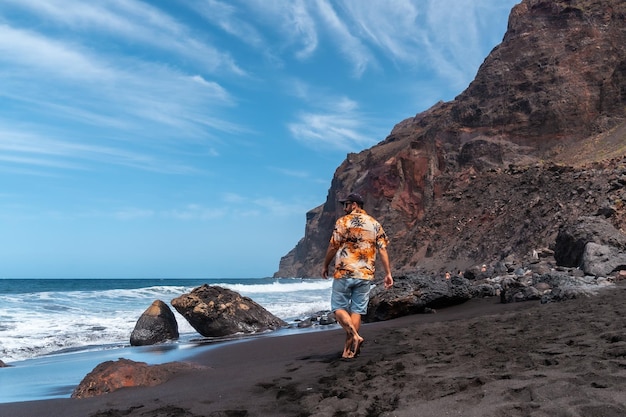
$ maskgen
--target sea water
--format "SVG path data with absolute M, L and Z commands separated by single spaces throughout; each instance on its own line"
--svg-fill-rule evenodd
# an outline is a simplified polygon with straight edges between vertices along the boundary
M 180 359 L 190 347 L 197 346 L 203 339 L 171 305 L 171 300 L 203 284 L 216 285 L 230 289 L 253 300 L 278 317 L 291 324 L 320 311 L 328 310 L 332 280 L 314 279 L 265 279 L 0 279 L 0 359 L 11 367 L 0 369 L 0 402 L 68 397 L 76 384 L 96 365 L 106 360 L 115 360 L 121 357 L 155 364 Z M 178 341 L 154 346 L 130 347 L 130 335 L 139 317 L 156 300 L 161 300 L 170 306 L 177 320 L 180 336 Z

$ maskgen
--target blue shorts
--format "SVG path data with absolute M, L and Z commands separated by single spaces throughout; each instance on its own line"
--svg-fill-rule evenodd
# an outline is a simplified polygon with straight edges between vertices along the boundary
M 371 287 L 371 281 L 362 279 L 352 278 L 333 278 L 331 301 L 331 309 L 334 313 L 337 310 L 342 309 L 350 313 L 357 313 L 362 315 L 366 314 L 369 300 L 369 295 Z

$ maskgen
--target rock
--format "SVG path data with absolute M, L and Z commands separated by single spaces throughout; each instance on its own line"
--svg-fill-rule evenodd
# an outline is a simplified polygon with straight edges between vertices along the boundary
M 520 288 L 515 288 L 504 291 L 501 296 L 501 301 L 504 303 L 516 302 L 534 300 L 540 300 L 542 295 L 542 294 L 537 288 L 533 287 L 518 287 Z
M 135 346 L 150 345 L 163 342 L 170 340 L 175 340 L 179 338 L 178 325 L 175 316 L 167 304 L 160 300 L 155 300 L 147 310 L 140 316 L 130 337 L 130 345 Z
M 463 303 L 471 298 L 470 281 L 462 277 L 454 276 L 449 279 L 416 274 L 394 277 L 394 286 L 386 291 L 382 285 L 374 287 L 370 294 L 370 301 L 367 314 L 363 317 L 365 322 L 381 321 L 418 313 L 424 313 L 430 310 Z
M 104 362 L 98 365 L 88 374 L 83 379 L 71 395 L 72 398 L 85 398 L 92 397 L 112 392 L 122 388 L 144 386 L 149 387 L 158 385 L 168 380 L 175 374 L 181 372 L 200 368 L 199 366 L 181 362 L 172 362 L 164 364 L 151 366 L 143 362 L 137 362 L 121 358 L 117 361 L 110 361 Z
M 298 328 L 307 328 L 311 327 L 315 325 L 328 325 L 338 323 L 333 312 L 329 311 L 320 311 L 309 317 L 305 319 L 298 322 L 297 325 Z
M 607 276 L 614 272 L 622 270 L 626 270 L 626 252 L 623 250 L 613 246 L 597 244 L 593 242 L 589 242 L 585 247 L 582 259 L 582 268 L 586 274 L 597 276 Z
M 174 307 L 189 323 L 199 333 L 206 337 L 219 337 L 241 333 L 245 334 L 268 330 L 274 330 L 288 325 L 283 320 L 275 316 L 248 297 L 243 297 L 237 293 L 228 289 L 217 286 L 210 286 L 205 284 L 192 290 L 189 294 L 185 294 L 172 300 L 171 303 Z
M 499 289 L 494 285 L 489 284 L 485 283 L 479 283 L 481 284 L 472 285 L 471 292 L 472 298 L 483 298 L 492 297 L 498 295 Z
M 319 320 L 319 324 L 322 325 L 328 325 L 337 323 L 337 322 L 336 318 L 334 314 L 335 313 L 329 312 L 328 313 L 321 316 Z
M 626 236 L 618 230 L 604 217 L 584 216 L 572 223 L 563 225 L 556 238 L 555 249 L 555 259 L 559 265 L 571 267 L 580 267 L 587 275 L 606 276 L 617 270 L 626 269 Z
M 0 362 L 0 368 L 7 367 L 10 365 L 6 365 L 1 359 Z

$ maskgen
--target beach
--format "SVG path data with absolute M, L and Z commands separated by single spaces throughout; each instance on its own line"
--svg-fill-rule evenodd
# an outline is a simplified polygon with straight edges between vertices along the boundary
M 461 416 L 552 416 L 618 417 L 626 415 L 626 333 L 623 322 L 626 312 L 626 286 L 620 283 L 595 295 L 557 303 L 542 304 L 537 301 L 501 304 L 497 298 L 473 299 L 461 305 L 439 310 L 434 314 L 424 314 L 364 325 L 361 332 L 365 340 L 360 356 L 353 359 L 340 359 L 344 336 L 342 330 L 313 331 L 276 337 L 264 337 L 214 347 L 187 359 L 201 368 L 177 374 L 165 383 L 155 387 L 126 388 L 97 397 L 82 399 L 57 399 L 0 404 L 0 416 L 25 417 L 57 415 L 66 417 L 163 416 Z

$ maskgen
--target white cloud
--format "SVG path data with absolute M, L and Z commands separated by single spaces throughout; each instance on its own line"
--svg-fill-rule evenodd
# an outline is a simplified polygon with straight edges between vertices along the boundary
M 227 203 L 243 203 L 246 199 L 241 195 L 234 193 L 224 193 L 222 196 L 222 200 Z
M 308 178 L 310 175 L 310 173 L 305 171 L 289 169 L 285 168 L 275 167 L 270 167 L 269 169 L 276 172 L 289 177 L 302 178 Z
M 126 149 L 104 146 L 92 145 L 80 142 L 74 142 L 54 139 L 34 133 L 28 134 L 23 131 L 13 131 L 6 129 L 0 129 L 0 160 L 19 166 L 30 166 L 56 168 L 66 170 L 90 170 L 94 162 L 112 165 L 124 166 L 147 171 L 175 174 L 184 174 L 199 173 L 196 169 L 173 161 L 161 159 L 148 154 L 135 152 Z
M 256 199 L 253 202 L 255 205 L 261 207 L 265 211 L 272 215 L 282 216 L 295 215 L 300 215 L 304 212 L 308 211 L 309 208 L 301 204 L 286 203 L 271 197 L 262 198 Z
M 420 14 L 418 9 L 423 2 L 404 1 L 382 2 L 364 2 L 356 0 L 342 2 L 346 10 L 346 15 L 350 20 L 355 34 L 363 38 L 364 42 L 369 42 L 383 54 L 393 61 L 408 63 L 421 59 L 418 51 L 418 46 L 424 35 L 418 21 Z
M 236 64 L 229 53 L 221 51 L 207 42 L 195 38 L 187 27 L 173 18 L 146 3 L 132 0 L 114 0 L 106 2 L 86 2 L 79 0 L 6 0 L 12 7 L 25 9 L 49 22 L 80 33 L 101 34 L 111 36 L 131 45 L 135 43 L 174 53 L 201 64 L 202 68 L 214 71 L 224 71 L 240 76 L 246 75 L 244 71 Z M 83 42 L 90 42 L 84 37 Z M 94 45 L 95 48 L 103 45 Z
M 164 217 L 173 218 L 179 220 L 199 220 L 203 221 L 221 218 L 225 216 L 228 212 L 225 208 L 208 208 L 198 204 L 190 204 L 181 209 L 174 209 L 163 212 Z
M 322 113 L 301 113 L 298 117 L 297 121 L 289 124 L 288 127 L 293 136 L 307 145 L 315 149 L 338 149 L 350 152 L 362 149 L 374 143 L 374 139 L 362 133 L 363 125 L 360 119 L 356 115 L 350 114 Z
M 217 82 L 208 80 L 202 75 L 189 75 L 162 64 L 125 57 L 114 57 L 96 53 L 76 44 L 60 41 L 28 31 L 0 24 L 0 62 L 5 70 L 0 75 L 0 96 L 29 106 L 31 114 L 40 114 L 55 119 L 60 123 L 66 121 L 95 127 L 102 138 L 107 130 L 116 130 L 133 136 L 138 141 L 147 135 L 146 126 L 158 126 L 159 137 L 167 136 L 167 131 L 163 127 L 170 129 L 170 134 L 180 137 L 209 138 L 212 131 L 231 132 L 240 132 L 249 130 L 227 120 L 219 114 L 224 110 L 237 104 L 231 94 Z M 32 83 L 33 79 L 47 80 L 40 83 Z
M 141 209 L 135 208 L 125 208 L 127 209 L 122 209 L 114 212 L 112 217 L 116 219 L 125 221 L 132 220 L 150 218 L 154 216 L 154 211 L 150 210 Z
M 376 143 L 376 136 L 382 132 L 373 127 L 372 120 L 367 118 L 361 113 L 357 102 L 345 96 L 335 96 L 322 90 L 314 88 L 301 80 L 289 80 L 287 89 L 305 104 L 308 110 L 302 110 L 295 115 L 295 119 L 287 123 L 287 128 L 294 138 L 309 147 L 314 149 L 328 151 L 340 150 L 350 152 L 361 150 Z
M 347 19 L 340 17 L 330 3 L 326 1 L 318 1 L 318 10 L 322 18 L 323 23 L 330 33 L 328 38 L 335 42 L 335 46 L 346 58 L 352 64 L 353 70 L 353 75 L 358 78 L 363 74 L 369 65 L 376 65 L 376 61 L 374 57 L 360 39 L 352 33 L 347 25 Z
M 62 43 L 29 31 L 18 29 L 5 25 L 0 25 L 0 61 L 11 67 L 16 67 L 22 70 L 36 70 L 39 77 L 60 77 L 74 81 L 87 80 L 105 82 L 113 78 L 114 73 L 104 65 L 96 63 L 92 57 L 88 57 L 74 45 Z M 13 73 L 12 77 L 17 78 L 17 74 Z

